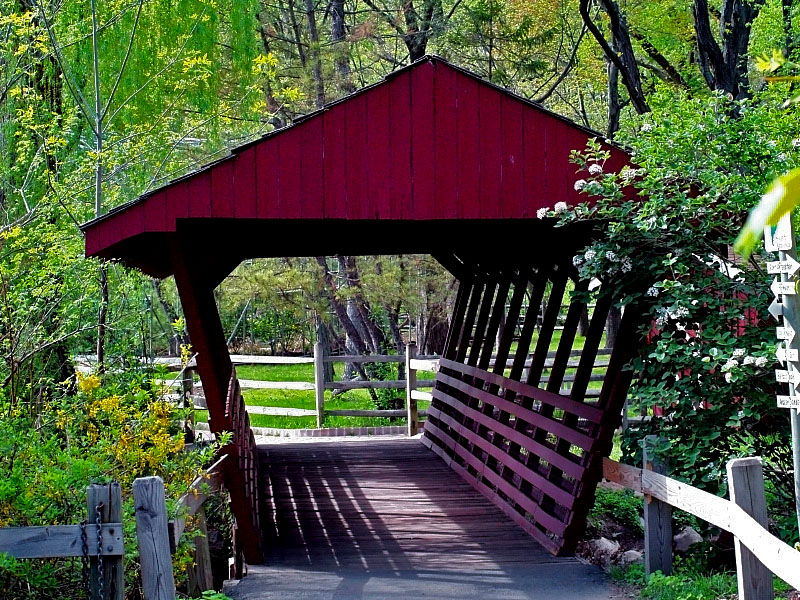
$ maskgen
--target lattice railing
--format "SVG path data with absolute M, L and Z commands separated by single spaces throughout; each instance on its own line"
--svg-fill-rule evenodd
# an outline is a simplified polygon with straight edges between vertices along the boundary
M 248 511 L 255 531 L 260 533 L 259 504 L 258 461 L 255 437 L 251 427 L 240 385 L 234 368 L 229 384 L 226 401 L 225 416 L 230 421 L 232 437 L 231 445 L 228 449 L 229 453 L 235 457 L 237 468 L 227 470 L 240 481 L 231 481 L 227 486 L 229 490 L 234 508 L 234 514 L 237 519 L 247 518 Z

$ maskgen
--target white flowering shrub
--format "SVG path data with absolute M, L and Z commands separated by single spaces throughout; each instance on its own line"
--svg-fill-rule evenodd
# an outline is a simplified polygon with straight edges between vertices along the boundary
M 636 373 L 630 397 L 635 407 L 654 417 L 638 428 L 627 431 L 624 441 L 625 463 L 641 464 L 640 440 L 648 433 L 666 437 L 672 474 L 715 493 L 725 493 L 725 462 L 734 456 L 759 455 L 764 458 L 773 513 L 791 514 L 792 501 L 789 412 L 776 407 L 776 394 L 788 393 L 785 384 L 775 383 L 775 322 L 766 310 L 772 299 L 764 263 L 767 255 L 755 255 L 747 265 L 732 264 L 728 249 L 748 212 L 773 176 L 799 162 L 797 106 L 784 110 L 768 96 L 736 103 L 720 95 L 674 102 L 674 95 L 657 97 L 646 123 L 633 123 L 619 140 L 633 150 L 633 164 L 616 174 L 605 169 L 607 154 L 597 142 L 590 142 L 585 152 L 574 152 L 572 158 L 579 169 L 576 185 L 588 199 L 579 209 L 558 215 L 562 224 L 587 218 L 600 223 L 598 239 L 572 261 L 581 278 L 603 280 L 603 289 L 616 291 L 623 303 L 646 301 L 649 312 L 640 334 L 647 340 L 631 367 Z M 791 539 L 792 526 L 779 533 Z

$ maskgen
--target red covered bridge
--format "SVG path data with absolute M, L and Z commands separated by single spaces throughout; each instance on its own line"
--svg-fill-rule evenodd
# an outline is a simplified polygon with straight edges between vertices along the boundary
M 155 277 L 175 276 L 208 403 L 211 430 L 234 432 L 233 452 L 239 464 L 227 474 L 240 541 L 248 563 L 260 562 L 271 532 L 262 537 L 256 448 L 228 353 L 213 295 L 214 288 L 245 258 L 287 255 L 431 253 L 461 282 L 423 443 L 553 554 L 570 553 L 582 528 L 630 381 L 622 367 L 630 359 L 637 313 L 631 308 L 625 314 L 598 397 L 585 397 L 613 298 L 603 295 L 594 308 L 581 354 L 571 350 L 579 321 L 587 307 L 569 299 L 568 282 L 581 289 L 571 258 L 597 234 L 590 223 L 555 229 L 550 221 L 536 218 L 537 209 L 563 202 L 574 205 L 584 199 L 572 188 L 576 175 L 568 155 L 596 134 L 436 58 L 425 58 L 376 84 L 240 148 L 231 155 L 85 225 L 86 255 L 118 260 Z M 554 360 L 546 357 L 563 301 L 571 302 Z M 620 168 L 628 159 L 620 149 L 611 148 L 610 170 Z M 558 394 L 567 369 L 575 370 L 570 394 Z M 537 342 L 531 342 L 543 299 L 547 304 Z M 327 235 L 333 220 L 337 236 Z

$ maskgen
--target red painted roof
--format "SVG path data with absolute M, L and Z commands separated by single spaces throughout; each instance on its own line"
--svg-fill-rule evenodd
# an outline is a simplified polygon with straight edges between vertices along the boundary
M 236 231 L 260 232 L 263 245 L 251 250 L 263 255 L 297 255 L 296 250 L 280 252 L 268 242 L 276 234 L 299 235 L 332 220 L 355 226 L 377 224 L 446 225 L 438 234 L 448 239 L 460 222 L 478 233 L 480 221 L 488 225 L 536 219 L 536 210 L 562 201 L 573 205 L 587 199 L 574 191 L 575 166 L 568 161 L 571 149 L 584 149 L 588 138 L 601 136 L 434 57 L 426 57 L 380 82 L 234 151 L 230 157 L 212 164 L 84 225 L 87 255 L 118 259 L 158 277 L 171 273 L 166 242 L 178 230 L 195 228 L 199 243 L 224 242 L 223 247 L 240 243 Z M 627 154 L 613 146 L 609 168 L 617 169 L 627 162 Z M 376 254 L 392 250 L 376 244 L 359 253 Z

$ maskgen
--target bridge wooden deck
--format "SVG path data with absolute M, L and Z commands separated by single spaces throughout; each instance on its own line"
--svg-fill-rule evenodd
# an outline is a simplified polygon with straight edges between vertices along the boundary
M 268 481 L 264 527 L 267 534 L 267 564 L 249 567 L 249 575 L 227 593 L 238 599 L 277 598 L 339 599 L 428 597 L 469 599 L 487 596 L 495 598 L 606 599 L 616 596 L 600 570 L 573 558 L 553 557 L 421 444 L 413 439 L 378 440 L 275 443 L 259 447 L 264 482 Z

